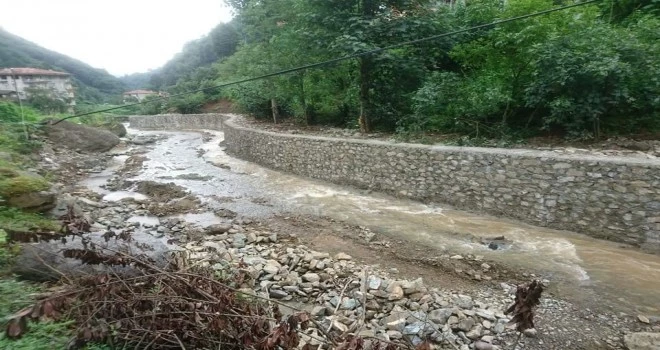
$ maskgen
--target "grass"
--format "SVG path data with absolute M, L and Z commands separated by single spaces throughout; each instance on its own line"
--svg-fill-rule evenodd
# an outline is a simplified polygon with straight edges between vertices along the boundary
M 39 323 L 30 323 L 30 335 L 17 340 L 8 339 L 3 332 L 0 336 L 0 349 L 22 350 L 35 349 L 64 349 L 71 336 L 71 322 L 41 322 Z M 5 318 L 13 313 L 18 311 L 34 302 L 34 294 L 42 290 L 42 286 L 17 280 L 13 278 L 0 279 L 0 314 L 3 319 L 3 327 Z
M 20 251 L 18 245 L 7 243 L 5 229 L 22 230 L 38 229 L 47 230 L 58 230 L 60 225 L 57 221 L 46 218 L 39 214 L 24 212 L 18 209 L 3 206 L 2 198 L 48 189 L 49 183 L 45 178 L 29 174 L 21 171 L 31 163 L 27 155 L 38 149 L 40 143 L 25 138 L 23 126 L 19 123 L 22 119 L 17 106 L 7 102 L 0 102 L 0 115 L 4 116 L 0 123 L 0 200 L 0 327 L 0 349 L 15 350 L 38 350 L 65 349 L 74 335 L 75 327 L 72 321 L 53 321 L 31 322 L 29 326 L 30 331 L 21 338 L 16 340 L 8 339 L 4 333 L 6 317 L 34 303 L 36 294 L 44 291 L 45 285 L 16 280 L 10 273 L 14 258 Z M 42 118 L 35 110 L 24 108 L 23 115 L 27 123 L 34 123 Z M 88 345 L 86 350 L 107 350 L 112 348 L 102 345 Z M 28 129 L 31 135 L 37 129 L 33 126 Z
M 46 320 L 39 322 L 30 322 L 29 327 L 29 332 L 19 339 L 14 340 L 8 338 L 4 332 L 0 334 L 0 349 L 13 350 L 39 350 L 66 349 L 68 344 L 74 335 L 75 327 L 72 321 L 51 321 Z M 16 280 L 13 278 L 0 279 L 0 315 L 3 320 L 2 324 L 4 327 L 4 321 L 7 316 L 28 306 L 34 302 L 34 295 L 44 290 L 41 285 Z M 111 350 L 109 346 L 97 344 L 89 344 L 83 349 L 90 350 Z
M 58 222 L 54 220 L 46 218 L 38 213 L 32 213 L 24 212 L 18 209 L 0 206 L 0 228 L 7 228 L 15 230 L 28 230 L 32 229 L 53 230 L 57 230 L 61 227 Z

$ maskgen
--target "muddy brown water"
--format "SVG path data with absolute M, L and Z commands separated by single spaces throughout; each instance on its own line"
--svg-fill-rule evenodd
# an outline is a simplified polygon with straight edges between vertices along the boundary
M 515 221 L 446 208 L 441 205 L 428 205 L 417 202 L 340 186 L 270 170 L 257 165 L 228 156 L 219 145 L 224 135 L 217 131 L 206 131 L 214 136 L 206 143 L 199 132 L 138 131 L 129 128 L 129 133 L 145 135 L 156 134 L 168 136 L 151 147 L 141 173 L 132 180 L 149 180 L 174 183 L 184 187 L 201 198 L 206 205 L 214 209 L 229 209 L 245 217 L 261 218 L 277 214 L 300 213 L 325 216 L 351 224 L 364 226 L 381 233 L 396 241 L 402 241 L 442 253 L 479 255 L 491 261 L 536 272 L 551 280 L 557 293 L 571 299 L 586 301 L 619 311 L 644 313 L 650 315 L 660 315 L 660 256 L 642 253 L 632 248 L 574 233 L 532 226 Z M 503 235 L 509 244 L 491 250 L 483 240 Z M 105 194 L 111 197 L 131 196 L 131 193 Z M 99 184 L 103 180 L 98 178 L 90 186 Z M 107 176 L 111 170 L 98 176 Z

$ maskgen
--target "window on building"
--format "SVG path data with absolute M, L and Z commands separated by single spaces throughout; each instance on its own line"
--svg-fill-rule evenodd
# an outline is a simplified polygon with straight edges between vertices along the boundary
M 0 78 L 0 80 L 7 80 L 7 76 L 5 75 L 1 75 Z

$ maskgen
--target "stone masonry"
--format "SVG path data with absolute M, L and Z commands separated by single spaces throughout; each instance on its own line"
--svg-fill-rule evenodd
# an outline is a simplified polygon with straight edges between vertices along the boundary
M 231 117 L 219 115 L 164 115 L 166 116 L 131 117 L 131 126 L 141 128 L 178 129 L 193 128 L 224 129 L 226 149 L 231 154 L 273 169 L 318 179 L 372 190 L 423 201 L 449 204 L 457 208 L 517 219 L 535 225 L 580 232 L 594 237 L 633 244 L 660 254 L 660 161 L 652 159 L 630 159 L 623 157 L 608 157 L 561 155 L 546 151 L 421 145 L 369 140 L 347 139 L 277 133 L 240 127 L 231 121 Z

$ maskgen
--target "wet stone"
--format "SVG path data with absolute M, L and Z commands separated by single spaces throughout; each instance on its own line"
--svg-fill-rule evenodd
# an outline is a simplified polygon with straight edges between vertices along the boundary
M 269 292 L 269 296 L 272 298 L 277 299 L 281 299 L 285 298 L 289 296 L 285 291 L 276 289 L 271 289 Z

